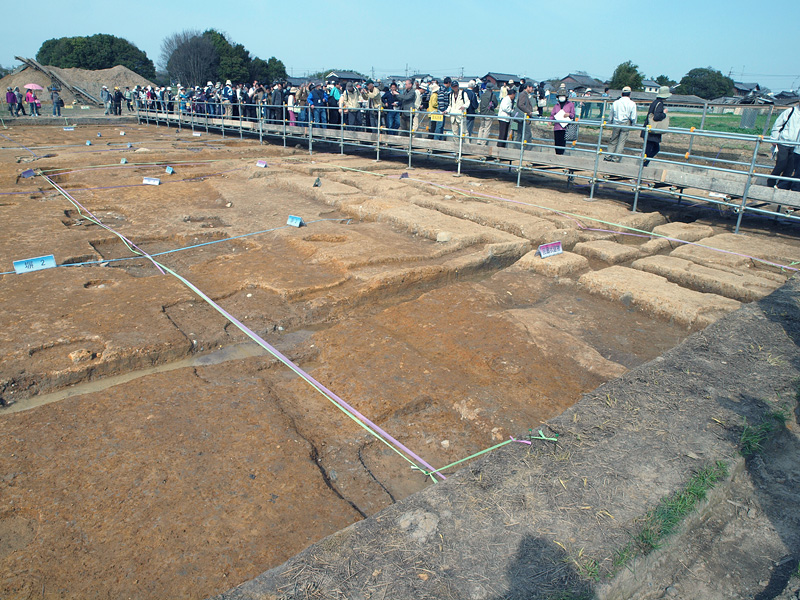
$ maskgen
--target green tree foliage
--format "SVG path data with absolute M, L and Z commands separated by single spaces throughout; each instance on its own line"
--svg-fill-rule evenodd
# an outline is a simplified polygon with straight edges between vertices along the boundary
M 235 82 L 243 82 L 248 80 L 250 73 L 250 64 L 252 60 L 248 51 L 240 44 L 232 44 L 224 34 L 213 29 L 209 29 L 203 33 L 203 37 L 207 38 L 213 45 L 219 57 L 216 72 L 216 79 L 223 82 L 229 79 Z
M 729 96 L 733 94 L 734 88 L 734 83 L 732 79 L 724 75 L 719 71 L 709 67 L 707 68 L 696 68 L 689 71 L 682 79 L 676 91 L 680 94 L 695 95 L 705 99 L 712 99 L 724 96 Z
M 268 84 L 287 78 L 287 73 L 283 62 L 274 57 L 270 57 L 267 61 L 257 58 L 253 59 L 250 66 L 250 80 Z
M 12 72 L 13 68 L 11 67 L 5 67 L 1 65 L 0 66 L 0 78 L 4 77 L 10 73 Z
M 618 65 L 615 70 L 609 85 L 611 89 L 621 89 L 626 86 L 630 86 L 633 91 L 639 91 L 643 90 L 642 83 L 644 76 L 638 69 L 638 65 L 629 60 Z
M 89 37 L 80 36 L 49 39 L 42 44 L 35 59 L 42 64 L 63 68 L 79 68 L 93 70 L 112 68 L 117 65 L 122 65 L 150 80 L 155 79 L 155 68 L 153 63 L 144 52 L 127 40 L 108 34 L 97 34 Z
M 203 85 L 209 80 L 223 83 L 230 79 L 234 84 L 256 81 L 268 84 L 286 77 L 286 70 L 283 62 L 272 56 L 267 60 L 251 56 L 249 52 L 243 45 L 232 43 L 225 34 L 213 29 L 209 29 L 202 33 L 192 30 L 186 30 L 172 34 L 162 41 L 160 63 L 165 67 L 173 81 L 191 85 Z
M 655 81 L 661 86 L 667 86 L 671 87 L 678 83 L 667 76 L 662 74 L 654 78 L 654 82 Z

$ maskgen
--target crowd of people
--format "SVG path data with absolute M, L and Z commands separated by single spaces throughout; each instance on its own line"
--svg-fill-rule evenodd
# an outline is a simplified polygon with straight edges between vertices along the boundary
M 521 80 L 518 86 L 512 79 L 497 89 L 491 81 L 470 80 L 463 88 L 457 80 L 447 77 L 426 82 L 409 79 L 381 84 L 368 79 L 364 84 L 338 81 L 307 83 L 295 87 L 283 81 L 268 85 L 258 83 L 233 85 L 231 80 L 192 87 L 147 86 L 126 90 L 123 96 L 130 112 L 132 102 L 140 110 L 264 121 L 268 123 L 285 123 L 290 126 L 337 127 L 353 130 L 375 130 L 378 126 L 391 135 L 410 131 L 426 131 L 430 139 L 445 140 L 447 120 L 452 134 L 478 144 L 488 144 L 494 121 L 498 122 L 497 147 L 505 147 L 509 141 L 519 144 L 532 140 L 535 119 L 551 119 L 556 154 L 564 154 L 568 142 L 577 139 L 577 103 L 580 108 L 580 119 L 592 118 L 592 104 L 584 99 L 592 95 L 590 90 L 581 98 L 563 85 L 553 92 L 542 82 Z M 620 99 L 612 105 L 612 122 L 616 125 L 633 126 L 637 124 L 636 104 L 630 99 L 631 88 L 625 88 Z M 668 88 L 663 87 L 644 121 L 659 122 L 665 120 L 664 101 L 670 94 Z M 613 152 L 606 160 L 620 160 L 629 131 L 625 129 L 614 129 L 612 142 Z M 661 134 L 653 133 L 647 139 L 647 156 L 651 158 L 658 154 Z M 108 114 L 120 114 L 119 103 L 107 109 Z M 481 123 L 475 136 L 476 119 Z M 601 97 L 608 98 L 608 88 Z
M 37 95 L 35 90 L 26 90 L 25 95 L 20 91 L 19 87 L 7 87 L 6 98 L 6 102 L 10 115 L 16 117 L 21 116 L 28 116 L 24 108 L 27 103 L 30 116 L 40 116 L 41 102 Z
M 497 89 L 491 81 L 471 80 L 462 88 L 459 81 L 446 77 L 426 82 L 409 79 L 399 82 L 308 82 L 295 87 L 282 80 L 270 85 L 207 81 L 206 86 L 140 86 L 110 89 L 102 86 L 101 97 L 107 115 L 121 115 L 123 102 L 129 113 L 139 110 L 241 119 L 294 126 L 373 131 L 380 128 L 389 134 L 426 131 L 429 139 L 444 140 L 447 120 L 454 139 L 462 138 L 480 145 L 487 145 L 497 121 L 497 147 L 504 148 L 510 140 L 518 145 L 534 139 L 534 124 L 546 119 L 551 122 L 555 154 L 564 154 L 569 143 L 577 140 L 578 121 L 592 117 L 592 91 L 588 88 L 582 97 L 563 85 L 551 92 L 544 82 L 510 80 Z M 669 128 L 669 114 L 664 102 L 671 96 L 668 86 L 662 86 L 644 114 L 644 121 L 640 123 L 636 104 L 631 98 L 631 88 L 625 87 L 607 112 L 597 115 L 606 119 L 612 133 L 605 160 L 620 162 L 631 130 L 642 126 L 641 135 L 645 140 L 645 165 L 660 152 L 662 133 Z M 776 166 L 772 175 L 800 178 L 800 146 L 786 145 L 778 142 L 800 142 L 800 112 L 791 108 L 783 112 L 776 123 L 771 136 L 776 148 Z M 18 88 L 8 88 L 6 98 L 11 116 L 26 115 L 25 104 L 32 116 L 39 116 L 41 103 L 33 89 L 23 95 Z M 60 116 L 61 100 L 57 88 L 50 90 L 54 116 Z M 769 184 L 786 188 L 786 181 L 777 181 Z M 600 98 L 610 100 L 607 87 Z M 476 119 L 481 124 L 475 136 Z

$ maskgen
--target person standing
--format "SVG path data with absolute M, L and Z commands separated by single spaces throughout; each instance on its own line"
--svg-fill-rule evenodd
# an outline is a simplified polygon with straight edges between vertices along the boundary
M 660 150 L 660 144 L 662 140 L 662 128 L 654 129 L 652 125 L 660 123 L 662 127 L 665 120 L 667 127 L 669 122 L 664 101 L 671 96 L 671 94 L 668 86 L 661 86 L 656 96 L 656 99 L 650 104 L 645 121 L 645 130 L 642 131 L 642 139 L 646 136 L 647 142 L 645 148 L 645 158 L 650 159 L 654 158 Z M 650 160 L 645 160 L 643 165 L 648 166 Z M 647 130 L 648 125 L 651 127 L 648 133 Z
M 454 140 L 458 143 L 458 138 L 462 136 L 466 133 L 466 111 L 469 105 L 469 99 L 465 90 L 460 90 L 458 81 L 452 81 L 447 111 L 450 116 L 451 125 L 451 129 Z
M 341 87 L 341 83 L 337 81 L 338 82 L 330 82 L 328 89 L 328 105 L 329 109 L 328 116 L 328 123 L 331 125 L 341 125 L 341 116 L 339 104 L 341 97 L 342 88 Z
M 511 119 L 515 116 L 516 112 L 514 105 L 516 94 L 516 89 L 509 89 L 506 96 L 500 102 L 498 114 L 499 120 L 499 134 L 497 148 L 505 148 L 508 137 L 508 132 Z
M 415 111 L 412 122 L 412 131 L 418 131 L 420 126 L 423 102 L 425 102 L 425 91 L 423 89 L 419 80 L 415 81 L 415 92 L 414 109 Z
M 429 133 L 428 138 L 434 140 L 437 123 L 433 120 L 433 116 L 438 114 L 438 99 L 439 87 L 438 82 L 434 81 L 429 85 L 428 96 L 428 104 L 426 109 L 430 120 Z
M 38 112 L 37 107 L 38 98 L 33 90 L 28 90 L 25 97 L 27 103 L 28 103 L 31 116 L 40 116 Z
M 521 91 L 517 100 L 517 110 L 530 119 L 534 117 L 534 114 L 536 98 L 533 92 L 533 82 L 531 81 L 525 83 L 525 88 Z M 523 143 L 533 138 L 532 132 L 528 129 L 533 127 L 533 123 L 523 119 L 514 136 L 515 141 Z
M 471 141 L 474 136 L 474 128 L 477 110 L 479 106 L 479 100 L 476 89 L 477 83 L 475 80 L 470 80 L 467 88 L 465 92 L 469 101 L 466 111 L 466 134 L 469 141 Z
M 409 79 L 405 80 L 404 89 L 399 95 L 400 104 L 399 107 L 401 111 L 400 116 L 400 129 L 403 131 L 410 131 L 412 122 L 412 117 L 411 112 L 415 107 L 417 96 L 413 80 Z
M 575 120 L 575 104 L 568 99 L 566 89 L 560 88 L 558 92 L 557 101 L 554 105 L 551 111 L 550 119 L 554 121 L 553 127 L 555 152 L 558 155 L 564 155 L 565 149 L 566 125 Z
M 313 126 L 320 128 L 327 129 L 327 104 L 328 98 L 327 94 L 324 90 L 322 84 L 318 83 L 314 89 L 310 93 L 308 99 L 309 104 L 312 108 Z
M 132 101 L 133 96 L 131 91 L 129 87 L 126 87 L 124 92 L 123 97 L 126 103 L 128 113 L 133 112 Z
M 112 98 L 107 86 L 103 85 L 101 91 L 100 98 L 104 105 L 105 109 L 104 115 L 111 115 L 111 110 Z
M 366 126 L 368 131 L 372 131 L 377 130 L 380 115 L 379 111 L 381 106 L 381 97 L 379 89 L 375 85 L 374 80 L 370 79 L 366 81 L 366 86 L 362 89 L 361 94 L 362 98 L 367 102 L 366 109 Z
M 585 100 L 581 102 L 581 109 L 580 118 L 582 119 L 591 117 L 591 113 L 592 105 L 587 101 Z M 592 92 L 591 88 L 587 88 L 583 95 L 583 98 L 589 98 L 592 96 Z
M 14 86 L 14 92 L 17 100 L 16 107 L 17 112 L 15 116 L 19 116 L 19 112 L 21 112 L 23 116 L 27 116 L 26 115 L 24 104 L 24 97 L 20 90 L 18 86 Z
M 450 77 L 445 77 L 443 81 L 443 86 L 439 88 L 437 93 L 438 107 L 438 114 L 442 115 L 442 120 L 433 122 L 435 126 L 434 129 L 434 139 L 439 140 L 444 140 L 444 116 L 447 112 L 450 102 L 451 87 L 452 81 Z
M 496 103 L 494 93 L 494 84 L 490 82 L 486 82 L 486 87 L 481 96 L 478 108 L 478 112 L 481 116 L 481 122 L 479 130 L 477 144 L 480 145 L 488 145 L 488 140 L 494 119 L 492 118 L 495 113 Z
M 123 97 L 123 95 L 119 88 L 115 86 L 113 96 L 113 114 L 121 117 L 121 108 Z
M 58 88 L 57 89 L 54 85 L 51 89 L 51 98 L 53 107 L 52 112 L 54 117 L 61 117 L 61 100 Z
M 17 116 L 17 99 L 15 94 L 11 87 L 7 87 L 6 100 L 10 116 Z
M 385 112 L 386 123 L 385 125 L 388 133 L 396 133 L 400 125 L 398 109 L 400 105 L 400 95 L 397 89 L 397 84 L 393 81 L 383 95 L 382 101 Z
M 613 102 L 611 108 L 611 119 L 612 133 L 608 148 L 609 154 L 603 160 L 613 162 L 621 162 L 623 152 L 630 130 L 621 128 L 620 126 L 628 127 L 633 126 L 637 123 L 637 110 L 636 105 L 631 98 L 631 88 L 628 86 L 623 87 L 621 97 Z
M 359 104 L 359 99 L 360 95 L 352 82 L 347 82 L 345 88 L 340 97 L 339 105 L 342 111 L 342 116 L 343 122 L 348 130 L 355 130 L 358 124 Z
M 271 122 L 276 123 L 280 121 L 282 114 L 282 106 L 284 101 L 282 87 L 276 83 L 273 88 L 270 96 L 268 98 L 266 93 L 263 100 L 271 105 L 269 109 L 269 118 Z
M 800 142 L 800 101 L 793 106 L 784 110 L 777 118 L 771 131 L 770 141 L 777 147 L 776 164 L 770 175 L 774 176 L 787 177 L 798 176 L 795 171 L 796 146 L 785 144 L 789 142 Z M 792 182 L 773 179 L 768 179 L 767 185 L 779 189 L 792 189 Z

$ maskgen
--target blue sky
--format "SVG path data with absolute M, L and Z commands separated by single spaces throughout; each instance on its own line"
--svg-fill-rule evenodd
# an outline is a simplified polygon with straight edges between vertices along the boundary
M 19 5 L 19 17 L 6 24 L 0 45 L 0 65 L 15 64 L 14 55 L 34 56 L 43 41 L 55 37 L 108 33 L 129 39 L 158 64 L 161 39 L 177 30 L 215 27 L 262 59 L 274 56 L 284 61 L 290 74 L 298 75 L 329 68 L 354 69 L 379 76 L 405 73 L 407 68 L 440 76 L 457 74 L 482 75 L 491 70 L 547 79 L 582 70 L 598 78 L 609 78 L 617 64 L 632 59 L 648 77 L 665 74 L 677 80 L 691 68 L 711 66 L 739 81 L 756 81 L 777 91 L 800 87 L 800 64 L 795 51 L 796 24 L 800 18 L 800 3 L 790 2 L 771 6 L 769 14 L 748 0 L 717 2 L 678 0 L 667 3 L 644 3 L 628 0 L 551 2 L 467 0 L 444 2 L 362 0 L 320 1 L 228 1 L 158 2 L 152 1 L 67 3 L 53 0 L 37 0 L 33 16 L 25 3 Z M 780 24 L 785 23 L 785 34 L 779 34 Z

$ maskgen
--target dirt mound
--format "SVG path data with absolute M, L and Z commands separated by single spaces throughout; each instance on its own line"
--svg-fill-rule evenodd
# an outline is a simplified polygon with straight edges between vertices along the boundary
M 151 82 L 124 66 L 118 65 L 112 68 L 100 70 L 88 70 L 76 68 L 65 69 L 54 67 L 47 67 L 69 84 L 79 88 L 99 99 L 102 86 L 106 85 L 111 91 L 116 86 L 123 90 L 126 86 L 132 88 L 137 85 L 153 85 Z M 17 73 L 12 73 L 0 80 L 0 87 L 4 92 L 7 87 L 19 87 L 22 91 L 25 84 L 32 83 L 38 84 L 47 90 L 51 85 L 50 76 L 29 67 Z M 65 103 L 76 101 L 80 104 L 84 101 L 77 98 L 67 89 L 62 89 L 61 96 Z M 49 92 L 38 92 L 39 99 L 44 103 L 50 103 Z

